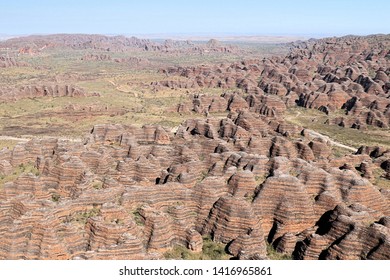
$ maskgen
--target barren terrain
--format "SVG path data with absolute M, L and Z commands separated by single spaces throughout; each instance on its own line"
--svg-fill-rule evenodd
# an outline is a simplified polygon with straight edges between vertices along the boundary
M 0 259 L 357 259 L 390 259 L 390 35 L 350 36 L 308 40 L 287 43 L 285 38 L 264 42 L 267 38 L 212 40 L 154 40 L 131 37 L 75 34 L 58 34 L 15 38 L 0 42 L 0 236 Z

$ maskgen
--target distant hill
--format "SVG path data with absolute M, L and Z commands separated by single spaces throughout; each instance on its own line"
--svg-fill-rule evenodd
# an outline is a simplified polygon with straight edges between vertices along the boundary
M 166 40 L 162 42 L 155 42 L 148 39 L 142 39 L 134 37 L 126 37 L 121 35 L 113 36 L 94 34 L 52 34 L 50 35 L 33 35 L 22 37 L 17 37 L 9 39 L 0 43 L 0 48 L 8 48 L 17 50 L 21 53 L 36 53 L 47 49 L 59 47 L 61 48 L 65 47 L 78 50 L 88 49 L 106 51 L 123 51 L 136 48 L 146 51 L 173 52 L 219 52 L 228 53 L 237 52 L 239 48 L 223 44 L 217 44 L 218 40 L 211 40 L 212 44 L 203 44 L 199 42 L 196 46 L 190 41 L 182 41 Z

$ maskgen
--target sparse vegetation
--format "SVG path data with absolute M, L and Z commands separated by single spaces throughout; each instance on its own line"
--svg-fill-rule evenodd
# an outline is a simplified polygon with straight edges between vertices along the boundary
M 265 182 L 265 181 L 267 177 L 266 175 L 261 175 L 263 176 L 255 176 L 256 185 L 258 186 Z
M 254 194 L 256 193 L 251 193 L 253 194 L 248 194 L 245 196 L 245 200 L 250 203 L 252 203 L 256 195 Z
M 202 251 L 204 255 L 209 257 L 212 260 L 219 260 L 228 259 L 229 257 L 225 250 L 226 245 L 221 243 L 214 242 L 211 238 L 210 236 L 204 236 L 203 239 L 203 244 Z
M 11 150 L 17 145 L 19 141 L 13 140 L 0 140 L 0 150 L 4 148 L 9 148 L 7 149 Z
M 390 148 L 389 137 L 390 139 L 390 131 L 387 129 L 382 129 L 375 127 L 370 127 L 366 130 L 359 130 L 351 128 L 325 124 L 325 121 L 330 117 L 318 110 L 299 107 L 294 108 L 289 108 L 286 113 L 285 116 L 286 121 L 295 124 L 303 126 L 304 128 L 308 128 L 330 137 L 332 139 L 343 144 L 357 148 L 363 145 L 374 146 L 381 146 Z M 342 155 L 341 150 L 335 151 L 335 156 Z M 344 115 L 340 112 L 332 113 L 332 116 Z
M 144 226 L 144 218 L 141 214 L 140 212 L 140 208 L 138 208 L 132 212 L 135 223 L 139 226 Z
M 267 243 L 267 257 L 272 260 L 292 260 L 292 256 L 291 256 L 277 252 L 271 244 Z
M 351 154 L 351 151 L 337 146 L 332 146 L 332 155 L 336 158 L 340 158 L 346 155 Z
M 296 169 L 292 168 L 289 170 L 289 174 L 294 177 L 298 177 L 300 175 L 300 171 Z
M 167 259 L 198 260 L 226 260 L 232 257 L 225 252 L 225 244 L 219 243 L 212 241 L 211 236 L 203 236 L 203 243 L 202 252 L 193 252 L 183 246 L 177 245 L 173 247 L 173 249 L 168 251 L 164 253 L 164 258 Z
M 92 185 L 93 188 L 97 190 L 99 190 L 103 188 L 103 182 L 99 181 L 94 181 Z
M 374 180 L 374 184 L 380 189 L 384 188 L 385 189 L 390 189 L 390 180 L 389 180 L 384 177 L 385 173 L 385 171 L 378 167 L 379 168 L 375 168 L 373 172 Z
M 163 88 L 153 93 L 149 86 L 153 82 L 167 79 L 166 74 L 159 73 L 155 69 L 171 66 L 193 66 L 201 64 L 211 64 L 237 61 L 255 54 L 265 56 L 285 53 L 288 48 L 278 44 L 268 44 L 238 43 L 239 47 L 249 51 L 248 53 L 236 53 L 178 54 L 146 52 L 139 49 L 134 49 L 126 51 L 110 51 L 111 60 L 95 61 L 84 61 L 80 59 L 89 51 L 69 48 L 52 48 L 32 56 L 19 54 L 19 59 L 26 62 L 31 66 L 23 67 L 0 68 L 0 86 L 20 86 L 41 84 L 49 84 L 53 82 L 72 84 L 89 92 L 98 92 L 101 96 L 77 97 L 77 105 L 87 107 L 107 107 L 109 111 L 103 111 L 93 114 L 89 113 L 75 120 L 74 116 L 66 115 L 66 106 L 74 103 L 73 97 L 65 97 L 57 98 L 45 97 L 19 100 L 14 102 L 0 104 L 0 131 L 2 135 L 14 136 L 31 135 L 37 136 L 45 135 L 67 137 L 82 137 L 95 123 L 121 123 L 127 125 L 157 124 L 172 128 L 177 126 L 187 118 L 200 116 L 192 112 L 182 113 L 176 112 L 175 108 L 178 104 L 188 101 L 189 89 L 177 89 Z M 134 57 L 150 61 L 150 65 L 140 68 L 124 63 L 117 63 L 113 60 L 125 58 Z M 195 92 L 211 95 L 221 95 L 222 89 L 200 89 Z M 95 49 L 93 55 L 107 55 L 106 51 Z M 118 111 L 124 111 L 117 115 Z M 3 144 L 9 146 L 7 142 Z
M 352 228 L 355 222 L 360 223 L 352 240 L 360 249 L 368 237 L 372 248 L 365 246 L 360 258 L 383 256 L 381 249 L 386 240 L 380 228 L 365 229 L 374 221 L 378 221 L 379 213 L 386 213 L 386 191 L 380 193 L 360 177 L 374 174 L 370 181 L 380 189 L 390 189 L 390 181 L 385 178 L 384 169 L 388 169 L 388 154 L 379 147 L 370 156 L 381 157 L 370 160 L 369 156 L 349 156 L 361 145 L 389 147 L 390 130 L 379 128 L 388 126 L 387 103 L 386 72 L 379 69 L 383 61 L 375 62 L 377 54 L 347 39 L 340 55 L 338 46 L 325 41 L 326 57 L 321 58 L 321 40 L 315 40 L 315 57 L 310 49 L 313 42 L 292 44 L 290 55 L 264 59 L 257 57 L 262 52 L 259 46 L 249 47 L 254 52 L 237 52 L 224 47 L 209 51 L 168 50 L 169 46 L 162 46 L 163 51 L 150 49 L 148 45 L 130 50 L 127 43 L 123 49 L 87 37 L 87 44 L 71 38 L 74 45 L 62 48 L 50 43 L 28 55 L 18 47 L 13 50 L 15 57 L 30 65 L 4 68 L 0 64 L 0 89 L 3 98 L 0 102 L 0 147 L 13 148 L 19 142 L 26 142 L 12 151 L 6 149 L 0 152 L 0 186 L 6 206 L 2 220 L 16 224 L 22 234 L 4 236 L 12 239 L 3 242 L 16 245 L 5 257 L 22 256 L 27 243 L 36 239 L 46 246 L 29 251 L 25 258 L 108 258 L 121 257 L 130 243 L 139 249 L 134 256 L 142 258 L 155 257 L 165 248 L 164 259 L 199 260 L 223 260 L 232 258 L 227 249 L 228 244 L 243 257 L 265 258 L 265 251 L 256 247 L 248 248 L 245 243 L 264 235 L 258 230 L 259 220 L 275 222 L 265 233 L 270 243 L 285 233 L 287 223 L 300 223 L 287 234 L 299 234 L 299 240 L 308 240 L 307 248 L 285 234 L 286 240 L 301 249 L 293 257 L 306 258 L 315 245 L 312 225 L 329 248 L 336 245 L 332 240 L 343 241 L 346 236 L 328 236 L 336 216 L 343 214 L 347 206 L 349 219 L 337 220 L 342 228 Z M 266 243 L 267 257 L 272 260 L 291 260 L 292 256 L 277 251 L 273 245 Z M 294 106 L 298 94 L 301 101 L 313 98 L 323 112 Z M 29 232 L 33 224 L 54 228 L 43 236 Z M 356 257 L 356 252 L 340 251 L 328 252 L 330 258 Z M 195 224 L 214 234 L 201 237 L 198 232 L 188 231 Z M 361 209 L 370 209 L 373 196 L 379 199 L 374 212 L 366 210 L 361 224 Z M 347 62 L 350 46 L 358 67 L 349 67 Z M 304 132 L 305 139 L 291 123 L 313 130 Z M 343 110 L 332 111 L 347 100 L 349 115 Z M 167 244 L 164 236 L 157 236 L 170 229 L 171 244 Z M 34 163 L 14 164 L 30 160 L 39 162 L 42 177 Z M 146 66 L 128 63 L 132 60 L 147 60 Z M 187 248 L 182 236 L 189 236 L 191 242 Z M 367 79 L 367 72 L 373 77 L 377 73 L 377 82 Z M 367 129 L 361 130 L 340 127 L 345 125 Z M 52 245 L 57 241 L 65 243 L 63 248 Z M 24 173 L 31 173 L 37 177 L 28 176 L 18 179 Z M 242 238 L 242 248 L 233 248 Z M 238 234 L 226 234 L 230 227 Z M 268 54 L 281 49 L 270 47 Z M 333 145 L 330 160 L 328 144 Z M 164 129 L 152 127 L 148 125 L 162 125 Z M 309 138 L 321 138 L 309 144 Z M 46 139 L 50 135 L 63 139 Z M 367 54 L 374 59 L 369 64 Z M 90 221 L 99 225 L 89 227 Z M 365 126 L 366 122 L 379 127 Z M 355 92 L 358 99 L 350 99 Z M 29 89 L 18 87 L 33 86 Z
M 100 209 L 97 207 L 95 207 L 90 210 L 83 212 L 78 212 L 73 214 L 70 219 L 71 222 L 76 222 L 82 224 L 86 224 L 87 220 L 91 217 L 94 217 L 99 215 L 100 213 Z
M 56 193 L 54 194 L 52 194 L 52 201 L 54 202 L 58 202 L 60 199 L 60 195 Z
M 202 171 L 197 181 L 197 182 L 201 182 L 207 177 L 208 173 L 207 171 Z
M 183 246 L 179 245 L 175 245 L 172 249 L 164 253 L 164 257 L 165 259 L 184 260 L 201 260 L 202 258 L 202 253 L 195 253 L 188 249 Z
M 39 170 L 35 167 L 35 164 L 31 163 L 22 164 L 24 163 L 21 164 L 12 170 L 12 173 L 8 175 L 4 175 L 0 176 L 0 186 L 3 186 L 5 183 L 14 181 L 22 174 L 26 174 L 30 173 L 36 176 L 39 176 L 40 174 Z

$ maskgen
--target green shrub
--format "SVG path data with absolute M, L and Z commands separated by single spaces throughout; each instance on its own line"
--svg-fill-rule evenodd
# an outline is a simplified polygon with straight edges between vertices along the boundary
M 267 257 L 271 260 L 292 260 L 292 256 L 286 254 L 282 254 L 282 253 L 276 251 L 272 245 L 267 242 Z
M 56 193 L 57 194 L 52 194 L 52 201 L 57 202 L 60 200 L 60 195 Z
M 138 226 L 144 226 L 144 219 L 142 215 L 140 213 L 140 208 L 137 208 L 136 210 L 132 212 L 134 220 Z
M 203 236 L 203 243 L 202 252 L 194 252 L 188 249 L 183 246 L 179 245 L 174 246 L 171 250 L 165 252 L 164 257 L 166 259 L 172 259 L 195 260 L 225 260 L 230 258 L 231 256 L 226 253 L 225 249 L 226 245 L 221 243 L 213 242 L 210 236 Z

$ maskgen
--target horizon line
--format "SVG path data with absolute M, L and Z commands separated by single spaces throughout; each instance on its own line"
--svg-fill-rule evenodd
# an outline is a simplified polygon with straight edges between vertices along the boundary
M 379 35 L 390 35 L 385 33 L 353 34 L 339 33 L 341 34 L 329 33 L 302 33 L 292 34 L 285 33 L 267 34 L 247 32 L 243 33 L 231 32 L 199 32 L 181 33 L 177 32 L 157 33 L 97 33 L 93 32 L 89 33 L 79 32 L 56 32 L 54 33 L 26 33 L 14 34 L 0 33 L 0 39 L 4 40 L 21 37 L 36 36 L 63 35 L 94 35 L 113 36 L 136 37 L 144 39 L 165 39 L 188 40 L 194 38 L 201 40 L 208 39 L 234 39 L 234 37 L 239 38 L 285 38 L 300 38 L 297 40 L 307 40 L 313 38 L 318 39 L 330 37 L 362 36 Z

